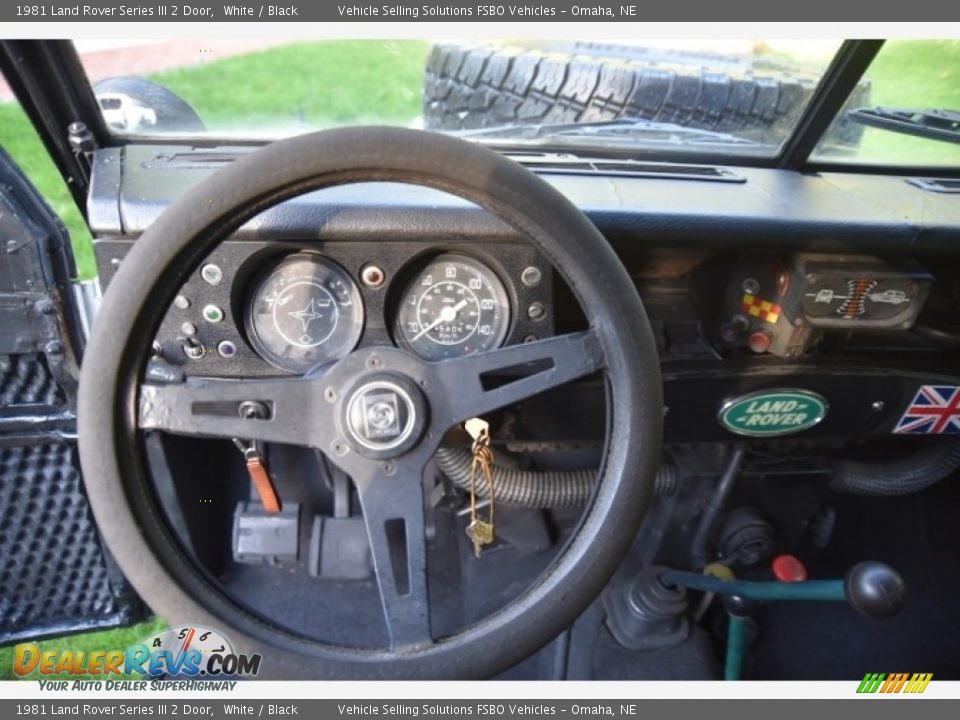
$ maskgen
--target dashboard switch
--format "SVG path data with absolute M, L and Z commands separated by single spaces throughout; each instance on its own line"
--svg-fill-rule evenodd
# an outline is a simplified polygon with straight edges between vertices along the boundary
M 188 337 L 182 347 L 185 355 L 191 359 L 198 359 L 202 358 L 206 351 L 203 345 L 193 337 Z
M 760 354 L 767 352 L 772 342 L 772 337 L 770 333 L 765 331 L 758 331 L 753 333 L 749 337 L 748 344 L 751 351 L 755 353 Z
M 808 579 L 808 575 L 806 567 L 799 559 L 792 555 L 785 554 L 777 556 L 773 559 L 771 568 L 774 576 L 779 582 L 800 582 Z

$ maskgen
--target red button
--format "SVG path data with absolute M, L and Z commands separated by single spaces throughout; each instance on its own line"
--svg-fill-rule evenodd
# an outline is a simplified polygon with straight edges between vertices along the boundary
M 748 346 L 754 353 L 761 354 L 766 352 L 770 346 L 772 340 L 771 336 L 768 332 L 760 331 L 750 334 L 748 341 Z
M 772 570 L 773 574 L 778 581 L 785 582 L 798 582 L 807 580 L 808 574 L 804 565 L 797 557 L 786 554 L 775 557 L 772 563 Z

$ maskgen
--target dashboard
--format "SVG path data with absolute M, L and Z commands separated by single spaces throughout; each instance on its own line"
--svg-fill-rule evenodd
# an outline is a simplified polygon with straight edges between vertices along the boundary
M 552 275 L 548 263 L 529 246 L 505 243 L 448 243 L 443 245 L 388 242 L 258 242 L 230 241 L 220 246 L 181 288 L 156 337 L 153 355 L 191 374 L 228 377 L 303 374 L 341 358 L 358 346 L 393 345 L 408 349 L 430 362 L 552 336 Z M 116 268 L 130 245 L 125 242 L 99 242 L 98 256 L 104 265 Z
M 737 168 L 741 182 L 558 173 L 546 177 L 585 211 L 610 242 L 634 279 L 653 325 L 663 369 L 667 443 L 729 441 L 735 437 L 716 418 L 732 397 L 786 384 L 818 394 L 829 409 L 823 421 L 805 431 L 801 439 L 837 442 L 889 437 L 919 385 L 954 385 L 959 332 L 954 311 L 960 299 L 960 267 L 954 251 L 960 241 L 960 196 L 929 192 L 896 176 L 803 175 L 759 168 Z M 586 323 L 571 291 L 543 257 L 499 219 L 464 200 L 413 185 L 370 183 L 314 192 L 271 208 L 246 224 L 201 264 L 180 290 L 157 335 L 154 356 L 190 375 L 224 377 L 305 374 L 365 345 L 394 345 L 434 361 L 577 330 Z M 97 153 L 89 210 L 101 283 L 106 286 L 139 233 L 181 192 L 246 150 L 132 146 Z M 603 387 L 596 378 L 529 399 L 510 419 L 514 447 L 577 447 L 595 442 L 604 421 Z

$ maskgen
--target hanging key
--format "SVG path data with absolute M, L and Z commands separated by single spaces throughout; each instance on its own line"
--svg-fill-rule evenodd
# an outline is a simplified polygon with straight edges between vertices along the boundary
M 233 442 L 240 449 L 244 456 L 248 473 L 261 504 L 267 513 L 277 513 L 281 511 L 282 505 L 264 462 L 257 441 L 246 441 L 234 438 Z
M 475 556 L 479 558 L 483 547 L 493 542 L 495 537 L 494 520 L 495 491 L 492 473 L 493 461 L 493 452 L 490 446 L 489 423 L 479 418 L 472 418 L 465 423 L 465 428 L 474 440 L 472 448 L 473 456 L 470 473 L 470 521 L 466 529 L 466 534 L 473 543 Z M 481 472 L 487 484 L 489 495 L 489 512 L 486 520 L 480 517 L 477 511 L 477 473 Z

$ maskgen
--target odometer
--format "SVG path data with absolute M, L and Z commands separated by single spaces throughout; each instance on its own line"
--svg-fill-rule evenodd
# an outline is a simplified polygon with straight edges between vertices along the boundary
M 434 258 L 416 274 L 406 287 L 396 317 L 395 329 L 398 342 L 429 361 L 463 356 L 499 347 L 506 339 L 510 318 L 510 304 L 506 289 L 494 271 L 483 263 L 466 256 L 455 254 L 444 254 Z

